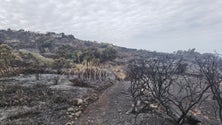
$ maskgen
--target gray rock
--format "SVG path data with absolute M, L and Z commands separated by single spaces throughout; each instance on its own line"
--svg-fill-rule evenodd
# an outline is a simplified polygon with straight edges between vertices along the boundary
M 79 98 L 77 99 L 76 100 L 76 105 L 79 106 L 83 104 L 83 100 Z
M 71 107 L 66 110 L 69 112 L 73 112 L 74 110 L 75 109 Z
M 79 111 L 75 113 L 75 116 L 78 117 L 82 114 L 82 111 Z

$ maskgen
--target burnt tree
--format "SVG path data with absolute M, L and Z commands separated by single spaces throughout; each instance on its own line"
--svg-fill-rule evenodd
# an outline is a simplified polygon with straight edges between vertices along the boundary
M 130 89 L 134 102 L 134 107 L 133 112 L 138 114 L 143 112 L 147 112 L 151 108 L 155 107 L 157 112 L 160 112 L 160 114 L 165 114 L 165 116 L 170 118 L 176 125 L 183 125 L 186 121 L 191 116 L 190 111 L 203 101 L 205 97 L 205 93 L 208 89 L 209 85 L 205 84 L 204 80 L 198 75 L 192 78 L 191 75 L 186 75 L 189 73 L 179 73 L 181 70 L 182 59 L 178 59 L 168 56 L 159 56 L 155 58 L 136 60 L 132 62 L 129 66 L 129 76 L 131 83 Z
M 211 91 L 213 95 L 213 99 L 217 102 L 217 106 L 216 113 L 219 118 L 221 123 L 222 123 L 222 90 L 221 86 L 222 80 L 222 61 L 221 56 L 220 58 L 218 54 L 207 54 L 197 57 L 196 55 L 196 62 L 199 67 L 199 70 L 200 72 L 204 77 L 210 87 Z

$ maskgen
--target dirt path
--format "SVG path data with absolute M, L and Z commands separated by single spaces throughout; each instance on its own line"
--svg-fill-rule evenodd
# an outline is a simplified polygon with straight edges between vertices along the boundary
M 114 85 L 103 92 L 98 100 L 94 103 L 88 106 L 87 108 L 79 119 L 75 122 L 76 124 L 77 125 L 131 125 L 133 122 L 133 115 L 129 114 L 128 111 L 130 110 L 131 106 L 131 99 L 130 94 L 127 89 L 129 88 L 129 83 L 123 82 L 118 82 L 120 83 L 115 83 Z

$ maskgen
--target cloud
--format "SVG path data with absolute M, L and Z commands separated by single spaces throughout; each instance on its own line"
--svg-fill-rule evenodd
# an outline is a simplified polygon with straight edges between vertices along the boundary
M 94 40 L 102 42 L 111 42 L 117 45 L 128 47 L 170 52 L 180 49 L 196 48 L 201 51 L 204 52 L 216 50 L 221 51 L 219 47 L 222 45 L 219 41 L 221 41 L 222 25 L 222 10 L 221 6 L 222 4 L 221 0 L 191 0 L 193 1 L 181 0 L 176 1 L 170 0 L 111 0 L 60 0 L 18 0 L 14 1 L 10 0 L 1 0 L 0 8 L 0 28 L 24 29 L 45 32 L 49 31 L 60 32 L 64 32 L 70 34 L 74 34 L 77 38 L 90 40 Z

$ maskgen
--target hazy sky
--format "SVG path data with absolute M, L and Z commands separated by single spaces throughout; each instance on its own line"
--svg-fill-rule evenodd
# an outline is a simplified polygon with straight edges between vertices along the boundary
M 116 45 L 133 48 L 142 49 L 153 50 L 165 52 L 172 52 L 179 49 L 185 50 L 191 48 L 195 48 L 199 51 L 204 52 L 212 52 L 215 50 L 222 53 L 222 0 L 0 0 L 0 29 L 5 29 L 9 28 L 14 29 L 21 29 L 44 32 L 51 31 L 61 33 L 72 34 L 77 38 L 85 40 L 91 40 L 101 42 L 108 42 Z

